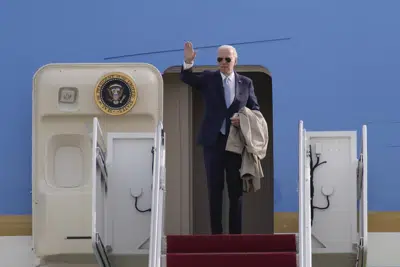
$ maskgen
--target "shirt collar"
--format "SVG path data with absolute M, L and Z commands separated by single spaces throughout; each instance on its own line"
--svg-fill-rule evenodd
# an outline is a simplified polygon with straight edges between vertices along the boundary
M 228 76 L 227 76 L 221 72 L 220 73 L 223 80 L 227 77 L 228 77 L 230 81 L 233 81 L 234 77 L 234 72 L 233 72 Z

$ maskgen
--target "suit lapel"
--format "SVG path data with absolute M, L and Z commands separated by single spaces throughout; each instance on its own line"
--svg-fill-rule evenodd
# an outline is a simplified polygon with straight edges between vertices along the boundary
M 241 82 L 240 77 L 237 73 L 236 71 L 234 72 L 235 78 L 235 95 L 234 99 L 232 103 L 237 99 L 238 99 L 238 95 L 240 94 L 240 86 Z
M 221 71 L 216 71 L 214 76 L 218 85 L 218 93 L 222 102 L 223 102 L 223 105 L 226 106 L 225 101 L 225 97 L 223 83 L 222 78 L 220 72 Z

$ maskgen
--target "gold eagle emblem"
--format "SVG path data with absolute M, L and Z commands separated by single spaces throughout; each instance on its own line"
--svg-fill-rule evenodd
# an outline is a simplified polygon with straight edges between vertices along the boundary
M 111 115 L 121 115 L 125 114 L 131 110 L 136 103 L 137 99 L 137 89 L 135 84 L 132 78 L 128 75 L 124 73 L 118 72 L 113 72 L 105 75 L 99 80 L 95 88 L 95 101 L 98 107 L 105 113 Z

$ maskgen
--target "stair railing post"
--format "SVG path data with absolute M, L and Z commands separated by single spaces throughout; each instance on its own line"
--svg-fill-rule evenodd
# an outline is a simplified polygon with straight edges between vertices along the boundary
M 305 267 L 312 267 L 312 236 L 311 213 L 311 178 L 310 159 L 311 155 L 308 147 L 306 133 L 304 129 L 305 149 L 304 155 L 305 153 L 304 168 L 304 199 L 305 203 L 304 208 L 305 213 L 304 222 L 304 242 L 305 250 L 304 248 L 305 254 Z
M 368 238 L 368 201 L 367 196 L 368 190 L 367 183 L 368 171 L 367 167 L 368 163 L 367 142 L 367 126 L 363 124 L 362 129 L 361 151 L 360 152 L 359 163 L 361 162 L 358 167 L 362 169 L 357 170 L 360 177 L 356 177 L 359 179 L 358 187 L 359 193 L 359 212 L 358 216 L 359 226 L 359 233 L 358 256 L 358 266 L 364 267 L 367 266 L 367 260 Z
M 161 181 L 163 172 L 161 164 L 161 160 L 165 161 L 165 157 L 162 137 L 163 131 L 163 126 L 161 120 L 157 126 L 155 137 L 155 155 L 153 164 L 154 168 L 153 177 L 153 189 L 152 193 L 151 214 L 150 236 L 149 257 L 149 267 L 157 267 L 161 266 L 161 249 L 163 234 L 163 221 L 164 199 L 164 187 L 165 189 L 164 181 L 165 180 Z
M 299 130 L 298 134 L 299 136 L 298 159 L 298 167 L 299 175 L 298 179 L 299 209 L 298 214 L 299 212 L 299 247 L 298 245 L 299 253 L 299 267 L 306 267 L 305 256 L 305 231 L 304 233 L 305 227 L 305 198 L 304 191 L 305 187 L 304 168 L 304 156 L 305 152 L 304 135 L 303 121 L 299 121 Z

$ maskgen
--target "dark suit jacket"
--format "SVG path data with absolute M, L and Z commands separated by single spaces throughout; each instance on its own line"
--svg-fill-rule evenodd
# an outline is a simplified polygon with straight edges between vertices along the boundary
M 196 89 L 202 93 L 205 105 L 205 112 L 197 141 L 199 145 L 208 146 L 213 146 L 216 142 L 223 120 L 226 119 L 226 133 L 229 133 L 230 126 L 231 124 L 230 119 L 233 115 L 235 113 L 245 106 L 252 110 L 259 110 L 258 102 L 254 92 L 253 82 L 250 78 L 240 75 L 235 72 L 236 90 L 235 98 L 229 108 L 226 107 L 223 83 L 221 75 L 219 71 L 206 71 L 198 74 L 192 73 L 192 68 L 184 70 L 182 65 L 180 78 L 183 82 Z

